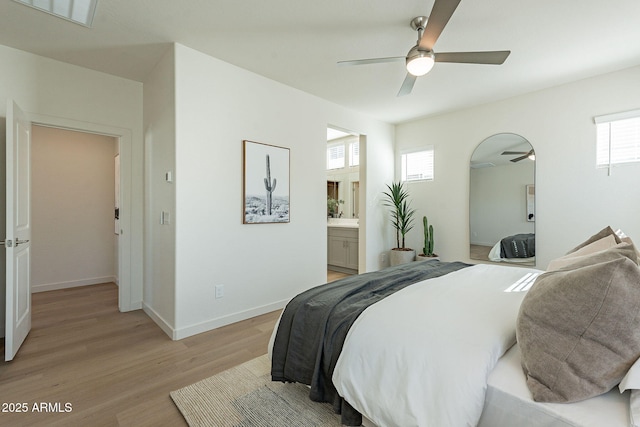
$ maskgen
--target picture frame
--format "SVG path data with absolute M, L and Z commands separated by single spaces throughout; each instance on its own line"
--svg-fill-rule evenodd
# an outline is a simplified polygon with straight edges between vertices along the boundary
M 244 224 L 290 223 L 290 152 L 289 148 L 271 145 L 247 140 L 243 140 L 243 208 L 242 212 Z
M 535 222 L 535 184 L 531 184 L 526 186 L 526 207 L 527 215 L 526 220 L 529 222 Z

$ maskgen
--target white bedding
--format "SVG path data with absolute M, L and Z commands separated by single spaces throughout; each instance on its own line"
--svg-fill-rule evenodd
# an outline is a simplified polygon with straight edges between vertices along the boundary
M 438 278 L 412 285 L 367 308 L 354 323 L 348 334 L 332 379 L 339 393 L 354 407 L 378 426 L 476 426 L 484 405 L 487 378 L 498 360 L 515 342 L 515 324 L 521 300 L 525 294 L 521 292 L 503 292 L 511 285 L 528 273 L 538 270 L 507 266 L 475 265 Z
M 605 394 L 586 400 L 570 404 L 560 403 L 546 403 L 534 402 L 528 389 L 520 361 L 520 352 L 517 344 L 501 358 L 489 377 L 484 409 L 478 427 L 503 427 L 526 426 L 565 427 L 626 427 L 630 426 L 629 411 L 629 397 L 630 391 L 621 394 L 617 387 Z

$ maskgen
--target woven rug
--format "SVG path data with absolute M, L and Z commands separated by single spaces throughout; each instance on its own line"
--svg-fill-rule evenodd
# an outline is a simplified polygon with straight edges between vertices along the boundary
M 241 427 L 258 426 L 262 427 L 305 426 L 313 427 L 320 426 L 340 426 L 340 416 L 333 412 L 331 405 L 313 402 L 308 398 L 309 388 L 300 384 L 272 382 L 270 376 L 271 363 L 266 354 L 243 364 L 191 385 L 170 393 L 172 399 L 190 426 L 229 427 Z

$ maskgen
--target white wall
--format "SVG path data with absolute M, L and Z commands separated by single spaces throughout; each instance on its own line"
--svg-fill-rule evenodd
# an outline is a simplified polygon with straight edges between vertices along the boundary
M 593 116 L 640 108 L 640 66 L 628 69 L 465 110 L 397 125 L 397 151 L 421 144 L 435 144 L 435 181 L 410 187 L 420 213 L 425 212 L 431 219 L 436 229 L 436 248 L 445 260 L 469 260 L 469 161 L 474 148 L 487 137 L 498 133 L 509 132 L 521 135 L 531 143 L 536 152 L 536 243 L 537 267 L 545 268 L 550 260 L 560 255 L 607 225 L 621 228 L 636 241 L 640 241 L 640 192 L 636 184 L 640 181 L 640 164 L 616 167 L 609 178 L 605 170 L 595 168 L 595 128 Z M 421 230 L 417 230 L 410 237 L 412 244 L 419 244 Z
M 160 225 L 160 215 L 163 210 L 175 215 L 175 184 L 167 181 L 166 174 L 170 173 L 175 182 L 178 174 L 175 167 L 176 149 L 175 75 L 174 48 L 168 50 L 144 83 L 145 172 L 145 272 L 144 305 L 145 310 L 169 335 L 173 334 L 172 330 L 175 323 L 175 231 L 176 217 L 168 224 Z
M 479 245 L 492 246 L 503 238 L 514 234 L 531 233 L 535 232 L 535 223 L 527 220 L 526 185 L 534 184 L 535 167 L 533 162 L 527 160 L 521 162 L 470 170 L 470 243 Z
M 126 254 L 131 256 L 129 281 L 132 287 L 124 302 L 125 309 L 141 307 L 142 295 L 142 284 L 143 190 L 142 99 L 142 84 L 49 59 L 0 45 L 0 117 L 6 117 L 6 99 L 13 98 L 30 117 L 37 117 L 39 122 L 71 123 L 87 129 L 116 129 L 126 135 L 127 157 L 123 163 L 123 174 L 128 180 L 123 192 L 124 201 L 131 214 L 131 224 L 124 224 L 127 241 Z M 2 213 L 0 222 L 4 223 L 4 209 L 0 209 Z M 0 140 L 4 144 L 4 131 Z
M 32 292 L 42 291 L 116 281 L 115 259 L 117 242 L 114 227 L 115 178 L 114 157 L 116 141 L 113 137 L 39 126 L 32 126 L 31 179 L 32 212 L 31 279 Z
M 176 316 L 173 337 L 179 338 L 282 307 L 287 300 L 300 291 L 326 282 L 326 126 L 332 124 L 367 136 L 363 155 L 374 173 L 365 172 L 367 181 L 364 202 L 368 217 L 361 221 L 363 244 L 367 244 L 367 255 L 361 259 L 361 271 L 379 269 L 378 254 L 388 247 L 386 230 L 378 229 L 381 207 L 376 199 L 384 184 L 392 179 L 393 127 L 319 99 L 180 45 L 176 45 L 175 56 L 176 117 L 175 214 L 176 258 L 175 266 Z M 244 139 L 290 148 L 290 184 L 291 215 L 289 224 L 242 225 L 242 143 Z M 214 299 L 214 285 L 225 284 L 225 297 Z M 160 212 L 148 212 L 148 218 L 157 218 Z

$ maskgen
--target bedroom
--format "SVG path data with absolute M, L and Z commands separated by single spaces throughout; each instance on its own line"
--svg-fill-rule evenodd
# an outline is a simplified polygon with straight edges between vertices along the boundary
M 144 306 L 171 337 L 179 338 L 278 308 L 294 293 L 313 284 L 323 283 L 326 272 L 326 236 L 322 232 L 324 199 L 309 194 L 322 194 L 324 185 L 323 144 L 327 123 L 367 135 L 366 196 L 371 205 L 364 222 L 367 251 L 361 269 L 368 272 L 380 268 L 379 254 L 390 247 L 392 238 L 384 210 L 375 203 L 385 184 L 394 179 L 393 153 L 420 143 L 426 133 L 436 146 L 436 180 L 417 184 L 411 187 L 419 211 L 427 213 L 438 229 L 437 250 L 447 260 L 468 260 L 468 163 L 472 150 L 486 137 L 499 132 L 515 132 L 529 139 L 539 156 L 536 180 L 538 198 L 536 202 L 540 268 L 601 225 L 608 224 L 622 228 L 631 236 L 640 236 L 640 225 L 636 219 L 640 208 L 633 177 L 639 176 L 637 164 L 615 169 L 611 178 L 593 166 L 594 136 L 593 116 L 636 109 L 640 84 L 638 59 L 617 69 L 589 72 L 550 88 L 535 87 L 530 93 L 394 125 L 293 89 L 178 44 L 166 53 L 142 83 L 62 63 L 9 47 L 2 47 L 2 98 L 15 98 L 26 111 L 131 129 L 132 136 L 132 307 Z M 250 139 L 289 147 L 298 154 L 292 165 L 292 223 L 285 226 L 241 226 L 240 221 L 241 139 Z M 162 228 L 156 220 L 161 209 L 175 210 L 175 224 Z M 216 284 L 226 284 L 225 298 L 215 299 L 212 291 Z M 174 185 L 163 182 L 164 173 L 174 169 L 176 178 Z M 401 26 L 399 45 L 414 35 Z M 279 121 L 283 116 L 294 126 L 284 130 Z M 412 246 L 419 246 L 419 233 L 410 236 Z M 248 258 L 252 263 L 252 272 L 243 270 Z M 276 238 L 283 246 L 274 249 L 271 243 Z M 6 5 L 14 14 L 20 5 Z M 11 22 L 2 23 L 3 28 L 12 28 Z M 227 179 L 233 184 L 220 186 Z

